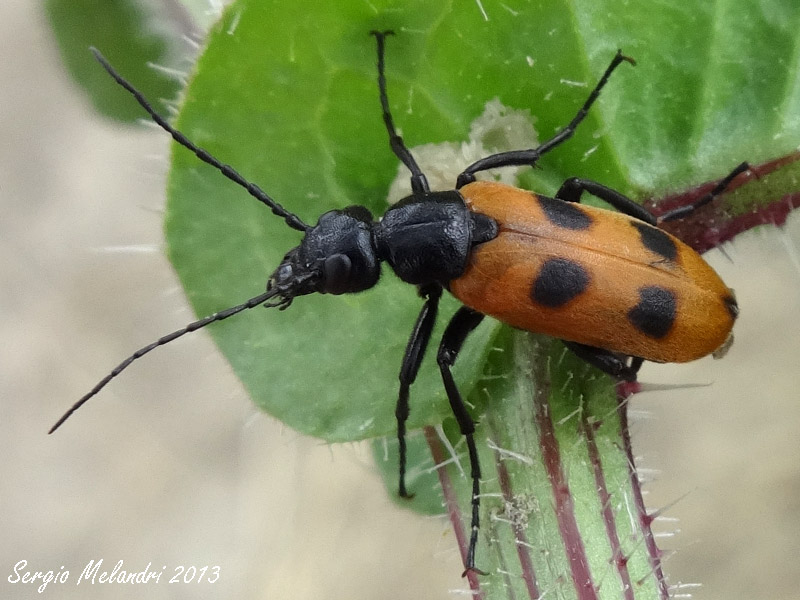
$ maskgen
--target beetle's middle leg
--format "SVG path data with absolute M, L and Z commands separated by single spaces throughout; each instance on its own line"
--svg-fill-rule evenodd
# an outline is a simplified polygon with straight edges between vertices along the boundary
M 540 157 L 572 137 L 579 124 L 583 121 L 613 72 L 621 63 L 625 61 L 635 65 L 635 61 L 618 51 L 583 105 L 569 124 L 551 138 L 537 147 L 532 149 L 503 152 L 486 157 L 470 165 L 458 176 L 456 187 L 458 189 L 469 183 L 475 181 L 475 173 L 499 167 L 533 165 L 538 161 Z

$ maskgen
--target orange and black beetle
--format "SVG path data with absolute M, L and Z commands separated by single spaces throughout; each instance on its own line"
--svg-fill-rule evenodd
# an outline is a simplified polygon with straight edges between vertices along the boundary
M 450 404 L 468 446 L 472 482 L 472 528 L 465 568 L 475 570 L 474 560 L 479 521 L 479 466 L 472 421 L 450 371 L 467 336 L 487 314 L 521 329 L 539 332 L 563 339 L 567 347 L 593 365 L 619 379 L 633 381 L 643 360 L 684 363 L 724 348 L 738 311 L 732 292 L 696 252 L 656 226 L 661 222 L 680 218 L 713 200 L 748 166 L 744 162 L 696 203 L 669 212 L 657 218 L 620 193 L 590 180 L 569 178 L 552 198 L 497 183 L 475 181 L 475 172 L 513 165 L 534 165 L 540 157 L 571 137 L 617 66 L 631 59 L 618 52 L 573 120 L 560 132 L 537 148 L 499 153 L 477 161 L 460 174 L 454 191 L 432 192 L 421 169 L 396 131 L 389 108 L 384 71 L 384 49 L 387 32 L 372 32 L 377 41 L 379 96 L 392 150 L 411 172 L 412 195 L 388 209 L 379 221 L 364 207 L 354 206 L 325 213 L 311 227 L 236 172 L 194 144 L 156 113 L 145 98 L 115 71 L 96 50 L 95 55 L 112 77 L 134 96 L 151 117 L 179 143 L 245 189 L 304 236 L 298 246 L 287 253 L 267 284 L 267 291 L 242 304 L 211 315 L 159 339 L 128 357 L 62 416 L 50 433 L 138 357 L 187 333 L 261 304 L 286 309 L 296 297 L 312 293 L 344 294 L 368 290 L 379 281 L 381 263 L 387 263 L 401 279 L 416 286 L 425 301 L 413 329 L 402 362 L 396 412 L 400 449 L 399 494 L 408 497 L 405 482 L 406 457 L 405 426 L 409 413 L 409 394 L 430 339 L 444 288 L 465 304 L 451 319 L 440 342 L 437 359 Z M 614 212 L 578 204 L 584 191 L 596 196 L 620 211 Z

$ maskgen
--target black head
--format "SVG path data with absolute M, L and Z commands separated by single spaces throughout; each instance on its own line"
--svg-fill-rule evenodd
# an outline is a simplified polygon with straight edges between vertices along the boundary
M 380 264 L 373 247 L 372 238 L 373 215 L 365 208 L 358 205 L 339 210 L 330 211 L 322 215 L 316 225 L 308 229 L 300 245 L 288 252 L 268 282 L 267 291 L 276 291 L 281 300 L 279 306 L 285 309 L 295 297 L 312 293 L 341 294 L 359 292 L 373 287 L 380 277 Z

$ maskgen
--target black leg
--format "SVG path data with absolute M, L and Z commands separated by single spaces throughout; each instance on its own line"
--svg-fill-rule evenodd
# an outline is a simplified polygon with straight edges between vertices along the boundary
M 480 468 L 478 456 L 473 436 L 475 429 L 474 421 L 469 414 L 455 383 L 450 369 L 453 365 L 466 338 L 478 325 L 483 320 L 484 315 L 466 307 L 462 307 L 456 313 L 447 326 L 439 347 L 437 359 L 449 401 L 458 424 L 461 434 L 465 436 L 469 453 L 470 471 L 473 486 L 471 504 L 472 508 L 470 541 L 465 566 L 464 576 L 470 571 L 485 574 L 475 567 L 475 551 L 479 529 L 480 487 Z
M 750 165 L 746 162 L 740 164 L 724 178 L 708 193 L 703 196 L 694 203 L 671 210 L 658 217 L 654 215 L 637 203 L 615 190 L 593 181 L 579 178 L 571 178 L 565 181 L 557 193 L 555 197 L 570 202 L 580 202 L 581 195 L 585 191 L 605 201 L 619 211 L 623 213 L 653 225 L 683 218 L 709 203 L 715 198 L 723 193 L 734 179 L 739 175 L 750 170 Z
M 617 379 L 631 382 L 636 381 L 638 371 L 643 363 L 643 359 L 636 357 L 628 357 L 603 349 L 574 342 L 567 341 L 563 341 L 566 347 L 584 361 Z
M 638 375 L 638 371 L 639 371 L 644 361 L 644 359 L 640 357 L 631 357 L 631 361 L 629 367 L 633 372 L 634 376 Z
M 400 390 L 395 412 L 397 423 L 397 433 L 399 445 L 399 496 L 409 498 L 414 495 L 407 492 L 405 480 L 407 458 L 406 435 L 406 422 L 409 416 L 409 389 L 417 377 L 418 371 L 429 342 L 438 311 L 438 305 L 443 290 L 437 283 L 420 289 L 419 294 L 426 299 L 417 319 L 406 348 L 399 377 L 400 381 Z
M 385 68 L 385 38 L 389 35 L 393 35 L 393 31 L 371 31 L 371 35 L 375 36 L 377 44 L 378 63 L 377 61 L 379 91 L 383 117 L 389 136 L 391 148 L 395 154 L 411 172 L 411 185 L 413 193 L 420 194 L 429 192 L 429 186 L 426 178 L 405 144 L 401 136 L 397 134 L 390 111 L 386 89 Z
M 655 226 L 657 222 L 657 218 L 640 205 L 617 191 L 593 181 L 579 178 L 570 178 L 565 181 L 556 194 L 556 198 L 571 202 L 580 202 L 581 194 L 585 191 L 603 200 L 621 212 Z
M 486 157 L 474 163 L 458 176 L 456 188 L 459 188 L 475 180 L 475 173 L 494 168 L 509 166 L 534 165 L 542 155 L 553 149 L 571 137 L 574 133 L 577 127 L 587 115 L 590 108 L 609 79 L 613 71 L 624 61 L 635 64 L 634 60 L 618 51 L 614 58 L 581 108 L 569 124 L 550 139 L 536 148 L 524 150 L 504 152 Z
M 723 193 L 734 179 L 740 174 L 745 172 L 750 171 L 750 165 L 746 162 L 739 165 L 724 178 L 708 193 L 692 204 L 674 209 L 665 213 L 658 218 L 658 223 L 670 221 L 686 217 L 696 210 L 709 203 L 715 198 Z

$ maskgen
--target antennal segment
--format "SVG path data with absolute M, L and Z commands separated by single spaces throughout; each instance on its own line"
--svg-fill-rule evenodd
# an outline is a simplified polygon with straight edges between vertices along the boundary
M 275 201 L 255 184 L 248 181 L 229 165 L 222 163 L 205 150 L 197 146 L 182 133 L 174 128 L 159 114 L 155 110 L 144 96 L 115 70 L 100 52 L 92 46 L 90 50 L 98 61 L 114 80 L 131 94 L 139 104 L 161 128 L 168 132 L 176 142 L 193 152 L 200 160 L 216 168 L 225 176 L 247 190 L 249 194 L 269 207 L 274 214 L 283 218 L 290 227 L 296 230 L 305 232 L 310 229 L 298 216 L 288 211 Z
M 202 328 L 214 322 L 223 320 L 238 313 L 265 303 L 280 292 L 276 289 L 272 289 L 248 300 L 244 303 L 218 312 L 197 321 L 191 323 L 185 327 L 162 337 L 156 341 L 138 350 L 123 361 L 93 387 L 92 390 L 78 400 L 55 424 L 47 434 L 52 434 L 76 411 L 91 398 L 99 392 L 113 379 L 117 376 L 136 360 L 158 347 L 166 344 L 186 334 Z M 283 301 L 276 304 L 269 304 L 266 306 L 283 306 Z

